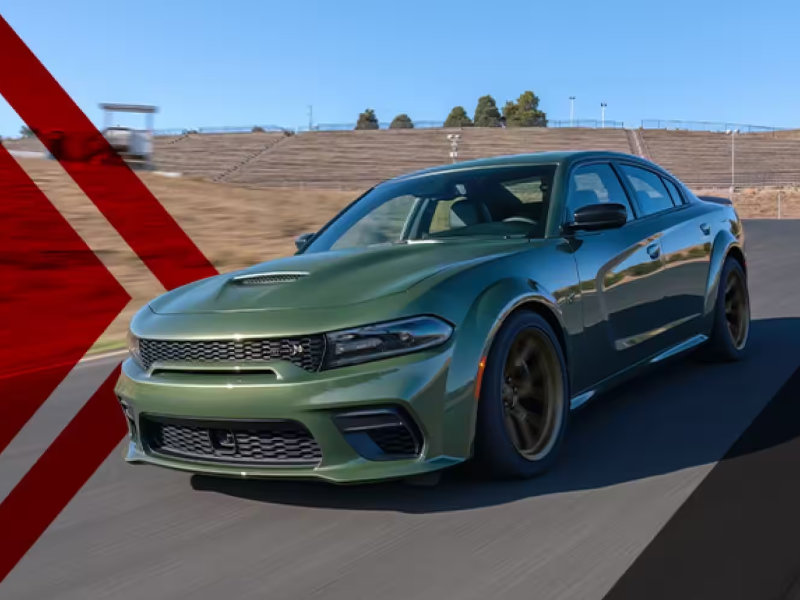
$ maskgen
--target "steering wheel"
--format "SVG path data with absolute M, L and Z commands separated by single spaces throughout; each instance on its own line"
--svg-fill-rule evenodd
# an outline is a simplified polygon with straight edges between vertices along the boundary
M 520 216 L 512 216 L 502 220 L 502 222 L 521 222 L 535 225 L 538 223 L 534 220 L 526 217 Z

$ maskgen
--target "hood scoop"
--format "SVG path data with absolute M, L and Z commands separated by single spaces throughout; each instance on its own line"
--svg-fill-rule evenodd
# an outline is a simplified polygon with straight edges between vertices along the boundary
M 276 271 L 274 272 L 248 273 L 234 277 L 230 280 L 235 284 L 247 286 L 262 286 L 291 283 L 310 274 L 304 271 Z

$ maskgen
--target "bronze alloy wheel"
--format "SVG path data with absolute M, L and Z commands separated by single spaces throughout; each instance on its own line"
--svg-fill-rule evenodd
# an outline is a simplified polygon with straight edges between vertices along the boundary
M 725 316 L 731 341 L 737 350 L 743 348 L 747 340 L 750 320 L 748 295 L 745 282 L 741 273 L 736 270 L 730 270 L 725 283 L 724 302 Z
M 537 460 L 547 455 L 554 445 L 563 417 L 564 394 L 560 363 L 556 352 L 547 336 L 535 329 L 527 329 L 520 332 L 514 340 L 508 353 L 504 368 L 501 394 L 505 425 L 516 450 L 527 460 Z

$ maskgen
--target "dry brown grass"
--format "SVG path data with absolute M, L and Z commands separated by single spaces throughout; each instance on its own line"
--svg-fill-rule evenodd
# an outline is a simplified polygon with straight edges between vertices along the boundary
M 300 233 L 315 231 L 355 197 L 357 192 L 286 189 L 252 189 L 183 178 L 168 178 L 150 173 L 141 173 L 140 178 L 191 237 L 221 273 L 294 253 L 293 238 Z M 55 161 L 30 158 L 18 160 L 25 170 L 95 252 L 133 298 L 130 304 L 99 340 L 96 349 L 117 346 L 123 341 L 129 319 L 137 309 L 153 297 L 164 291 L 160 284 L 72 180 Z
M 733 200 L 739 215 L 743 218 L 777 218 L 779 200 L 780 198 L 780 216 L 785 219 L 789 218 L 793 219 L 800 218 L 800 187 L 785 187 L 781 188 L 749 188 L 737 189 L 733 195 Z M 704 190 L 694 190 L 697 195 L 710 195 L 731 198 L 729 189 L 708 189 Z
M 225 272 L 294 253 L 293 237 L 304 232 L 315 231 L 356 196 L 357 192 L 332 190 L 284 188 L 253 189 L 186 178 L 168 178 L 150 173 L 139 173 L 142 180 L 219 270 Z M 130 304 L 101 337 L 96 349 L 119 345 L 124 338 L 128 322 L 134 311 L 164 289 L 60 166 L 54 161 L 29 158 L 17 160 L 133 297 Z M 800 188 L 792 189 L 738 190 L 734 198 L 741 216 L 774 218 L 777 214 L 777 193 L 782 195 L 782 217 L 800 219 Z M 697 190 L 703 194 L 727 196 L 728 190 Z

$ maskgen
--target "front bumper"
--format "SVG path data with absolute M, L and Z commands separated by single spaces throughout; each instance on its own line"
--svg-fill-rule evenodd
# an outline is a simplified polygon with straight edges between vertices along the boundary
M 269 366 L 275 373 L 263 373 L 168 370 L 146 373 L 131 358 L 124 362 L 115 393 L 125 405 L 131 431 L 126 461 L 141 462 L 187 471 L 233 477 L 319 479 L 340 483 L 353 483 L 405 477 L 433 471 L 459 463 L 468 456 L 472 432 L 462 421 L 448 416 L 464 390 L 457 394 L 447 391 L 447 381 L 452 349 L 448 347 L 355 366 L 311 374 L 288 362 L 276 362 Z M 142 421 L 150 415 L 169 418 L 243 422 L 275 419 L 296 421 L 308 429 L 321 450 L 322 458 L 317 465 L 272 465 L 229 463 L 217 458 L 213 460 L 168 456 L 153 451 L 142 437 Z M 336 424 L 335 417 L 344 413 L 384 408 L 399 409 L 413 421 L 421 436 L 421 451 L 417 457 L 380 460 L 365 458 Z

